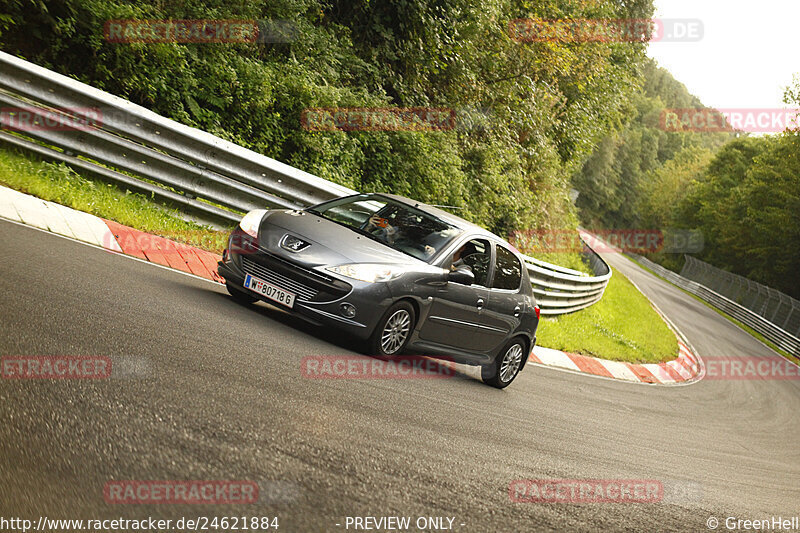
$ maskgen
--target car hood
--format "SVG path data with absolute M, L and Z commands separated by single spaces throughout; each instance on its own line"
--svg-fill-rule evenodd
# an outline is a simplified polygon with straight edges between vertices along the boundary
M 272 210 L 267 212 L 262 220 L 259 231 L 259 246 L 274 254 L 310 268 L 351 263 L 385 263 L 411 265 L 424 268 L 425 263 L 408 255 L 373 240 L 346 227 L 317 215 L 305 211 L 285 210 Z M 298 252 L 288 250 L 279 244 L 287 234 L 301 239 L 311 244 Z

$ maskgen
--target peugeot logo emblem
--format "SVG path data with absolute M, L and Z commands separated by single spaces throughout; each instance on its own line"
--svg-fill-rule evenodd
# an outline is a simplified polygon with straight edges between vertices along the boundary
M 311 245 L 311 244 L 297 237 L 293 236 L 289 234 L 285 234 L 280 242 L 280 246 L 285 249 L 292 252 L 298 252 L 307 248 Z

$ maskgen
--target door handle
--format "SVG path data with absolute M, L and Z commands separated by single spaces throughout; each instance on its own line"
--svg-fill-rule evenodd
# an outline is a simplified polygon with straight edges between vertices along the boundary
M 477 306 L 478 310 L 481 310 L 483 308 L 484 304 L 484 300 L 481 298 L 480 297 L 477 301 Z
M 517 317 L 520 315 L 521 311 L 521 310 L 520 306 L 516 306 L 514 309 L 514 316 Z

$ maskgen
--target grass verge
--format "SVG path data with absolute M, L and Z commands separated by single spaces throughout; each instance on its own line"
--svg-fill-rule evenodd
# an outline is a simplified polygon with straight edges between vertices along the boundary
M 602 299 L 588 308 L 571 314 L 549 317 L 542 317 L 537 334 L 537 345 L 573 353 L 633 363 L 658 363 L 674 359 L 677 355 L 677 341 L 676 336 L 654 309 L 647 298 L 621 273 L 612 269 L 613 273 Z
M 623 256 L 644 270 L 650 273 L 660 279 L 672 285 L 699 302 L 736 325 L 740 328 L 784 357 L 797 364 L 800 364 L 800 358 L 797 357 L 782 349 L 758 332 L 730 315 L 719 309 L 697 296 L 674 284 L 635 259 L 623 254 Z
M 591 275 L 594 275 L 589 265 L 584 260 L 582 254 L 575 252 L 551 252 L 547 253 L 533 252 L 527 255 L 546 262 L 568 268 Z
M 229 232 L 214 230 L 202 225 L 182 219 L 179 211 L 163 207 L 144 195 L 121 189 L 114 185 L 83 177 L 64 164 L 56 164 L 30 158 L 15 151 L 0 148 L 0 183 L 10 188 L 129 226 L 133 228 L 217 253 L 221 253 L 224 248 Z

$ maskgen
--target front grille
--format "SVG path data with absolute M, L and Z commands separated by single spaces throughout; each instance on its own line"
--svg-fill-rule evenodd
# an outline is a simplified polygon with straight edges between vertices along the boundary
M 298 281 L 290 278 L 261 265 L 252 260 L 246 256 L 242 256 L 242 267 L 245 272 L 270 283 L 282 289 L 296 294 L 299 300 L 306 301 L 312 300 L 318 293 L 316 289 Z

